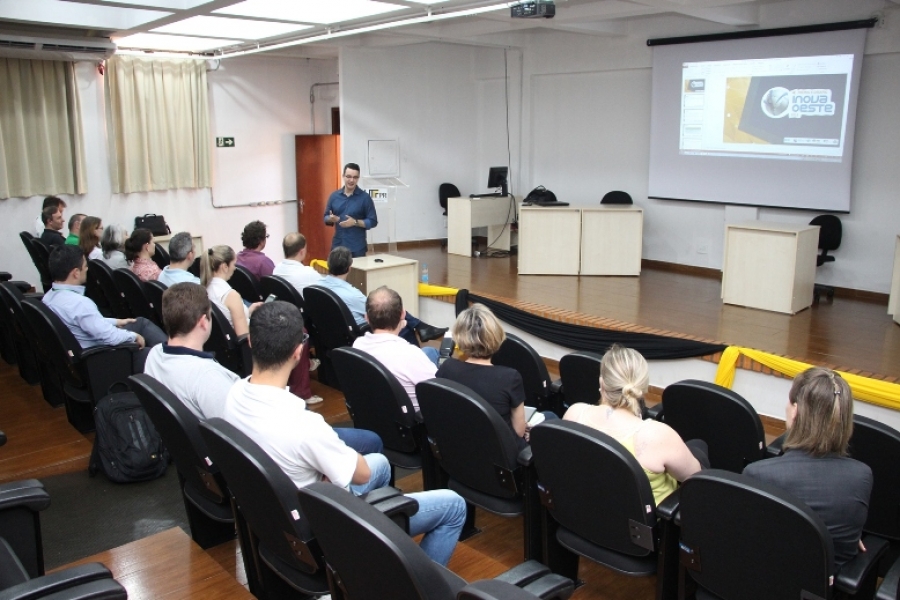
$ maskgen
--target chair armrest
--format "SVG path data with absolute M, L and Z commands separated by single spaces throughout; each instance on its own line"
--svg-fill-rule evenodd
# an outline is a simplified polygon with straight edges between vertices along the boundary
M 531 447 L 529 445 L 518 453 L 517 460 L 518 464 L 527 467 L 531 466 L 533 463 L 533 455 Z
M 127 590 L 114 579 L 103 579 L 68 588 L 64 590 L 42 597 L 41 600 L 127 600 L 128 596 Z M 21 600 L 17 598 L 13 600 Z
M 0 600 L 36 600 L 45 596 L 84 584 L 106 579 L 112 580 L 112 575 L 106 567 L 99 563 L 89 563 L 33 579 L 0 591 Z
M 37 480 L 25 480 L 18 482 L 13 482 L 0 486 L 0 511 L 12 508 L 26 508 L 33 511 L 40 511 L 44 510 L 50 506 L 50 498 L 49 494 Z
M 565 600 L 571 596 L 574 590 L 574 585 L 573 581 L 563 576 L 551 573 L 523 587 L 524 590 L 542 599 Z
M 550 382 L 549 389 L 549 394 L 558 394 L 562 392 L 563 388 L 561 379 L 559 379 Z
M 657 517 L 669 521 L 675 520 L 680 506 L 680 488 L 677 489 L 664 499 L 656 508 Z
M 783 453 L 783 445 L 787 434 L 785 433 L 777 438 L 770 444 L 766 447 L 765 458 L 771 458 L 779 456 Z
M 659 421 L 663 421 L 664 414 L 663 405 L 661 401 L 655 405 L 651 407 L 647 407 L 645 410 L 644 418 Z
M 835 588 L 842 592 L 853 595 L 857 593 L 868 577 L 877 577 L 877 568 L 880 558 L 888 551 L 888 542 L 878 537 L 869 535 L 864 537 L 863 542 L 866 547 L 866 552 L 861 551 L 850 561 L 842 566 L 835 579 Z
M 410 530 L 409 523 L 411 516 L 417 513 L 419 508 L 418 502 L 414 499 L 404 495 L 400 495 L 392 497 L 371 504 L 377 509 L 390 519 L 408 535 Z
M 252 355 L 249 340 L 249 334 L 242 334 L 236 338 L 236 347 L 241 356 L 242 374 L 245 377 L 251 374 L 252 368 Z
M 114 352 L 124 350 L 134 351 L 140 349 L 139 344 L 132 342 L 128 342 L 114 346 L 102 345 L 89 347 L 82 350 L 79 357 L 83 360 L 91 357 L 108 352 Z
M 457 600 L 535 600 L 536 596 L 527 591 L 512 584 L 497 580 L 482 580 L 466 585 L 456 596 Z
M 502 573 L 493 579 L 520 587 L 524 586 L 546 575 L 550 574 L 550 569 L 546 566 L 535 560 L 528 560 Z
M 875 600 L 898 600 L 898 589 L 900 589 L 900 560 L 896 560 L 885 575 L 875 597 Z
M 0 272 L 0 282 L 5 282 L 11 280 L 12 276 L 9 272 Z
M 372 505 L 374 505 L 385 500 L 399 496 L 403 494 L 403 492 L 397 488 L 389 486 L 373 490 L 359 497 Z

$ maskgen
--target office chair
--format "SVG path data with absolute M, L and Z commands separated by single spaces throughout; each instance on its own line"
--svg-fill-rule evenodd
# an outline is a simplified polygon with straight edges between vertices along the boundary
M 454 184 L 448 183 L 442 183 L 439 187 L 439 203 L 444 212 L 442 213 L 445 217 L 448 213 L 447 209 L 448 207 L 448 198 L 453 197 L 460 197 L 461 195 L 459 189 Z
M 601 204 L 612 204 L 629 205 L 633 204 L 632 197 L 627 192 L 621 191 L 611 191 L 606 193 L 601 200 Z
M 822 252 L 817 256 L 816 266 L 819 267 L 826 263 L 835 261 L 835 257 L 827 253 L 833 251 L 840 247 L 842 239 L 842 224 L 840 219 L 834 215 L 820 215 L 810 220 L 810 225 L 816 225 L 820 227 L 818 247 Z M 834 293 L 834 287 L 820 284 L 814 284 L 814 301 L 818 303 L 822 294 L 826 295 L 830 301 L 833 301 Z

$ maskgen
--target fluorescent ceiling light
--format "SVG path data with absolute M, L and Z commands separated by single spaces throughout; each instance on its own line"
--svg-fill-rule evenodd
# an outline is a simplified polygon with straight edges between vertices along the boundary
M 102 0 L 105 2 L 115 2 L 119 4 L 128 4 L 150 8 L 173 9 L 188 10 L 207 3 L 211 0 Z
M 311 26 L 288 23 L 281 23 L 210 16 L 195 16 L 184 20 L 176 22 L 154 29 L 154 32 L 174 34 L 233 38 L 254 40 L 282 35 L 306 29 Z
M 202 52 L 228 46 L 234 46 L 242 44 L 241 40 L 222 39 L 167 35 L 148 33 L 138 33 L 115 40 L 116 44 L 121 48 L 127 48 L 181 52 Z
M 117 31 L 131 29 L 140 25 L 169 16 L 171 12 L 116 7 L 68 2 L 57 0 L 30 0 L 26 2 L 19 0 L 0 0 L 0 17 L 8 21 L 32 22 L 36 23 Z
M 370 0 L 246 0 L 237 4 L 216 10 L 215 13 L 321 24 L 333 24 L 410 8 L 409 7 Z

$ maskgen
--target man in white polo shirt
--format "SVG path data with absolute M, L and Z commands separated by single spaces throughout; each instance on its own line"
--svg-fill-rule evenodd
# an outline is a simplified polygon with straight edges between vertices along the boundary
M 304 288 L 319 283 L 323 277 L 314 269 L 304 263 L 307 256 L 306 239 L 304 235 L 294 232 L 286 235 L 283 241 L 284 260 L 274 268 L 273 275 L 282 277 L 294 286 L 302 297 Z

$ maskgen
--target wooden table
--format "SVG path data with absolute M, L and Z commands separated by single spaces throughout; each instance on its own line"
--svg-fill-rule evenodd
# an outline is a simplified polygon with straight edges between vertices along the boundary
M 515 198 L 511 196 L 498 197 L 470 198 L 463 197 L 448 198 L 448 253 L 468 256 L 472 255 L 471 237 L 473 228 L 487 227 L 489 249 L 509 251 L 510 247 L 510 224 L 516 220 Z
M 819 231 L 818 226 L 751 221 L 726 225 L 721 297 L 725 303 L 785 313 L 794 314 L 810 306 L 813 300 Z
M 553 207 L 519 206 L 519 234 L 518 271 L 519 275 L 578 275 L 581 263 L 582 227 L 581 209 L 574 207 Z
M 418 280 L 419 276 L 419 264 L 417 260 L 386 254 L 376 254 L 354 259 L 347 281 L 366 295 L 384 284 L 394 290 L 401 296 L 404 308 L 410 313 L 418 316 L 419 312 Z
M 625 205 L 609 205 L 582 208 L 581 257 L 580 275 L 613 275 L 636 276 L 641 275 L 643 212 L 641 208 Z
M 893 316 L 893 320 L 900 325 L 900 235 L 898 235 L 896 240 L 891 289 L 888 307 L 888 314 Z

